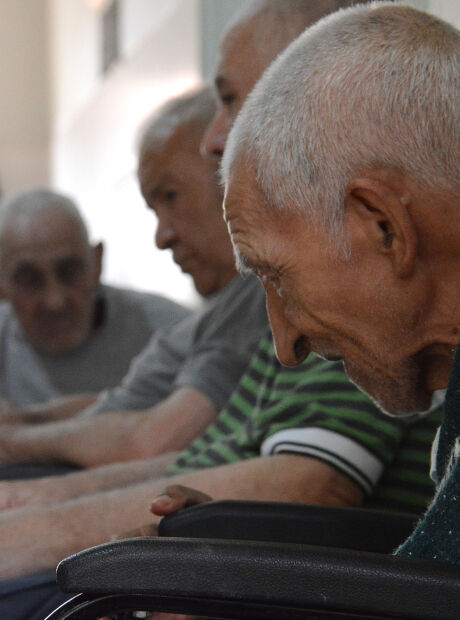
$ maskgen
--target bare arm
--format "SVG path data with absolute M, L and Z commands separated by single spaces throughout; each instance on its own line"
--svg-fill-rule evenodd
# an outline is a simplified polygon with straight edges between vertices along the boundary
M 213 421 L 217 412 L 212 402 L 205 396 L 193 388 L 184 387 L 177 390 L 169 397 L 154 407 L 145 411 L 113 412 L 89 417 L 77 416 L 68 420 L 36 426 L 0 427 L 0 462 L 13 462 L 29 460 L 38 462 L 47 461 L 61 461 L 85 467 L 93 467 L 110 463 L 153 457 L 163 453 L 183 449 Z
M 164 487 L 174 483 L 195 487 L 217 499 L 258 499 L 299 502 L 340 506 L 354 506 L 362 503 L 362 493 L 350 480 L 327 465 L 314 459 L 286 454 L 259 458 L 194 473 L 181 475 L 87 496 L 49 507 L 29 508 L 8 511 L 0 515 L 0 578 L 3 579 L 52 567 L 65 556 L 87 547 L 107 541 L 113 535 L 137 528 L 152 520 L 149 510 L 152 500 L 163 492 Z
M 19 410 L 12 405 L 7 401 L 0 402 L 0 424 L 37 424 L 69 418 L 94 403 L 97 398 L 98 394 L 88 393 L 57 398 L 42 404 L 29 407 L 23 410 Z
M 152 481 L 162 477 L 168 466 L 176 460 L 179 453 L 169 453 L 150 459 L 102 466 L 64 475 L 50 476 L 28 480 L 0 481 L 0 511 L 15 509 L 21 507 L 32 507 L 49 505 L 63 502 L 78 497 L 122 487 L 148 480 Z

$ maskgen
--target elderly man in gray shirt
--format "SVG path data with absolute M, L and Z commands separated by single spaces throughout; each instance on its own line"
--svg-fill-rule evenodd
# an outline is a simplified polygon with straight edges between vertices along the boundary
M 103 285 L 99 282 L 103 249 L 102 244 L 90 245 L 85 224 L 75 205 L 68 197 L 47 189 L 31 189 L 10 196 L 0 204 L 0 280 L 8 300 L 0 303 L 0 397 L 3 401 L 3 410 L 9 410 L 14 421 L 16 415 L 15 410 L 42 403 L 64 395 L 79 394 L 78 404 L 86 402 L 82 392 L 91 393 L 117 385 L 128 370 L 131 359 L 141 351 L 152 334 L 187 316 L 191 312 L 162 296 Z

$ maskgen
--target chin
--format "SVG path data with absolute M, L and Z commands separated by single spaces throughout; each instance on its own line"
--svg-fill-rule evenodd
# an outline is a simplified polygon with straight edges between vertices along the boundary
M 355 367 L 345 364 L 346 371 L 351 381 L 362 391 L 367 394 L 382 412 L 393 417 L 399 417 L 427 411 L 431 408 L 433 394 L 422 385 L 415 368 L 411 366 L 408 373 L 401 372 L 398 381 L 391 378 L 379 376 L 377 379 L 369 375 L 362 373 Z
M 218 292 L 220 289 L 216 286 L 215 282 L 212 282 L 208 280 L 203 279 L 193 278 L 194 284 L 195 289 L 201 296 L 206 297 Z
M 404 398 L 401 398 L 399 394 L 397 398 L 388 398 L 388 396 L 380 397 L 369 394 L 370 397 L 380 409 L 384 413 L 393 417 L 400 417 L 412 415 L 416 413 L 421 413 L 426 412 L 431 408 L 432 400 L 432 395 L 428 394 L 423 397 L 419 394 L 412 396 L 408 395 Z
M 64 355 L 76 349 L 84 343 L 89 336 L 88 332 L 84 334 L 78 333 L 69 338 L 68 333 L 62 338 L 57 338 L 52 341 L 48 340 L 49 341 L 37 343 L 36 348 L 47 355 L 55 356 Z

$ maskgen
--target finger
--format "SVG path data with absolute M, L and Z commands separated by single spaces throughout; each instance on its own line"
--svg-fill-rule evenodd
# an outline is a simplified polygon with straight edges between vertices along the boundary
M 132 530 L 115 535 L 111 537 L 111 541 L 124 540 L 124 539 L 140 537 L 157 536 L 158 534 L 158 528 L 157 524 L 148 524 Z
M 181 509 L 187 507 L 207 502 L 212 500 L 212 498 L 205 494 L 195 489 L 193 489 L 180 485 L 173 485 L 167 487 L 162 493 L 161 495 L 154 499 L 151 505 L 151 513 L 158 515 L 166 515 Z

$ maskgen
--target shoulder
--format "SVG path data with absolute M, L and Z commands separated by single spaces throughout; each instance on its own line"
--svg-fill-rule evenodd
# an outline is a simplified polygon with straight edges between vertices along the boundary
M 191 310 L 163 296 L 158 294 L 111 286 L 103 285 L 100 290 L 103 298 L 109 306 L 109 311 L 116 311 L 121 308 L 125 312 L 132 314 L 139 313 L 143 315 L 155 329 L 162 327 L 181 320 L 189 315 Z
M 17 322 L 13 309 L 10 303 L 5 300 L 0 300 L 0 328 L 2 328 L 7 322 L 12 321 Z
M 266 310 L 265 293 L 261 284 L 257 278 L 253 276 L 243 276 L 237 275 L 233 279 L 225 288 L 210 299 L 206 307 L 206 314 L 214 313 L 231 315 L 235 314 L 242 318 L 241 313 L 245 310 L 245 315 L 259 318 L 266 317 Z

